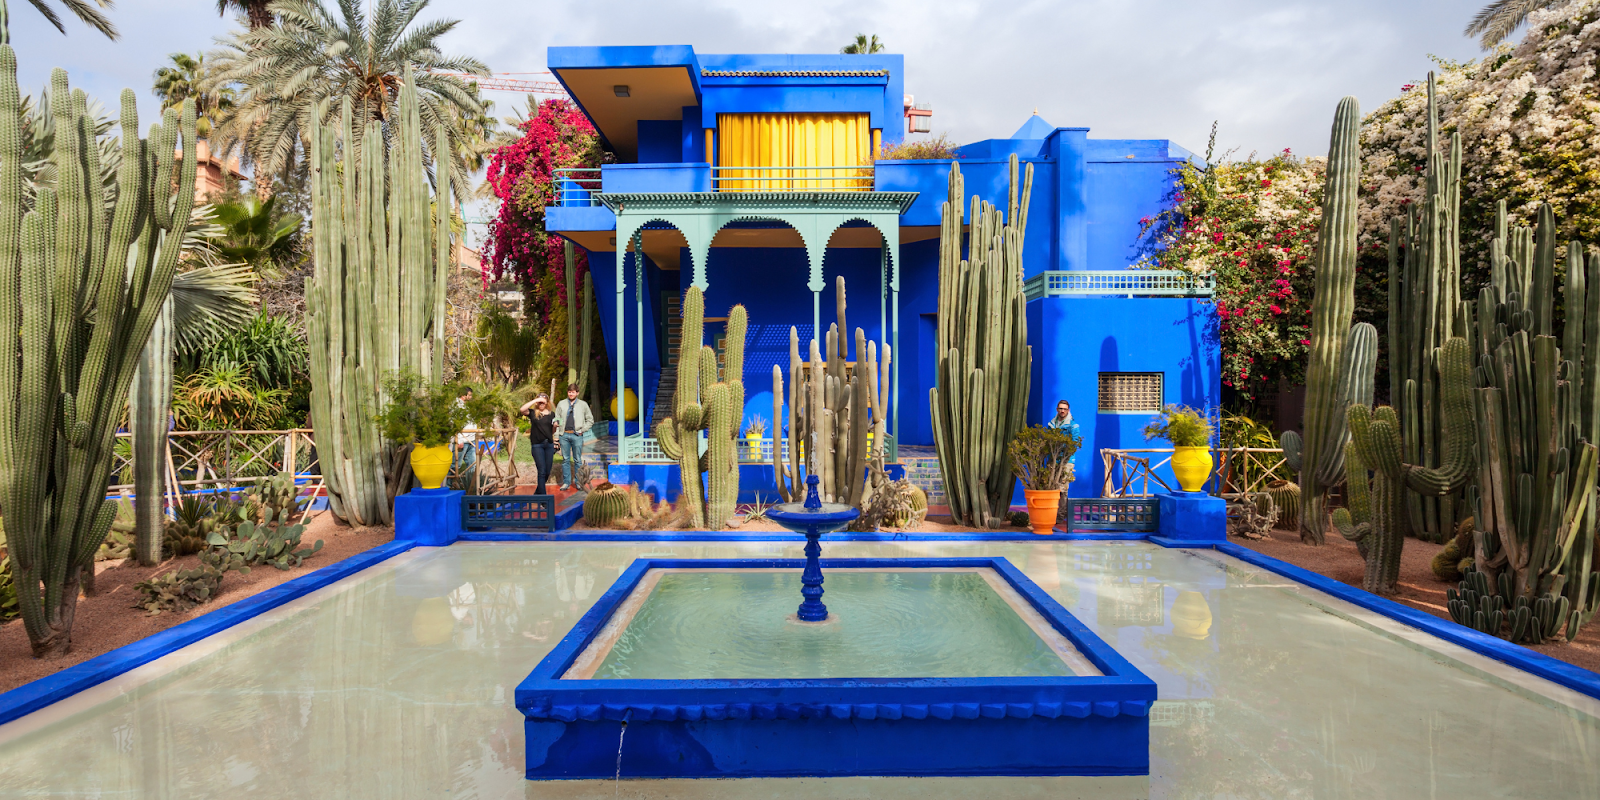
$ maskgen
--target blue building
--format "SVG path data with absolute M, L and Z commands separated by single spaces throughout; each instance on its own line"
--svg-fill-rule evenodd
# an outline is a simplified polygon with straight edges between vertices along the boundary
M 728 307 L 742 302 L 751 317 L 746 354 L 746 418 L 771 412 L 772 365 L 787 365 L 790 327 L 798 328 L 802 344 L 833 321 L 834 280 L 846 278 L 851 326 L 893 349 L 891 432 L 902 463 L 931 457 L 932 436 L 927 396 L 934 380 L 940 207 L 947 194 L 950 161 L 878 160 L 877 153 L 905 137 L 906 115 L 903 58 L 897 55 L 709 55 L 684 47 L 550 47 L 548 67 L 595 126 L 618 163 L 566 173 L 546 227 L 589 251 L 615 388 L 639 395 L 644 419 L 620 425 L 618 462 L 631 468 L 622 479 L 641 479 L 641 465 L 666 462 L 651 436 L 653 420 L 668 413 L 675 374 L 677 302 L 691 284 L 706 294 L 708 339 Z M 1058 400 L 1068 399 L 1085 436 L 1073 496 L 1100 496 L 1106 477 L 1099 450 L 1147 447 L 1139 430 L 1164 402 L 1214 408 L 1220 401 L 1219 358 L 1207 283 L 1187 276 L 1129 269 L 1142 256 L 1141 221 L 1170 206 L 1174 166 L 1192 155 L 1167 140 L 1092 140 L 1086 128 L 1057 128 L 1034 115 L 1009 137 L 972 142 L 957 149 L 967 189 L 1003 209 L 1009 188 L 1008 161 L 1014 155 L 1035 169 L 1024 256 L 1033 365 L 1029 422 L 1048 421 Z M 752 463 L 745 490 L 767 488 Z

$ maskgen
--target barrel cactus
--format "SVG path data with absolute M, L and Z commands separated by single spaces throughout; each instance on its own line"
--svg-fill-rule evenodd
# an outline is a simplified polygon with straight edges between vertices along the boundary
M 1281 480 L 1269 483 L 1265 490 L 1271 497 L 1273 503 L 1277 510 L 1276 526 L 1280 528 L 1295 529 L 1299 526 L 1301 493 L 1299 486 L 1291 481 Z
M 629 516 L 633 511 L 632 498 L 624 488 L 606 482 L 590 491 L 585 498 L 583 505 L 583 516 L 585 524 L 592 528 L 607 528 L 616 520 Z
M 70 651 L 72 622 L 81 584 L 114 520 L 114 504 L 106 500 L 115 439 L 139 356 L 168 298 L 193 201 L 196 171 L 195 110 L 191 100 L 171 111 L 140 140 L 135 93 L 125 89 L 121 97 L 121 158 L 114 186 L 101 182 L 101 151 L 84 92 L 71 90 L 64 70 L 52 73 L 50 99 L 56 134 L 52 159 L 57 181 L 38 189 L 32 209 L 23 213 L 22 119 L 14 50 L 0 43 L 0 429 L 0 493 L 19 608 L 35 657 Z

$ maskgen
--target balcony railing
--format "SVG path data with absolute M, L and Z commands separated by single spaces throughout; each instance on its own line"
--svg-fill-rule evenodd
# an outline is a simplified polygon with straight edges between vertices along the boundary
M 712 167 L 712 191 L 733 192 L 838 191 L 869 191 L 873 189 L 874 169 L 872 165 L 828 166 L 805 167 L 791 166 L 769 167 Z
M 619 453 L 624 463 L 674 463 L 673 459 L 668 458 L 656 438 L 637 434 L 620 437 L 618 441 Z M 771 437 L 763 437 L 756 439 L 741 437 L 736 440 L 736 456 L 739 462 L 745 464 L 771 464 L 773 455 L 773 441 Z M 886 458 L 887 463 L 895 463 L 898 459 L 896 442 L 892 436 L 885 436 Z M 794 461 L 786 437 L 778 440 L 786 462 Z M 802 443 L 800 457 L 805 460 L 805 448 Z M 869 447 L 875 434 L 869 433 Z M 702 450 L 705 445 L 702 437 Z
M 716 192 L 744 193 L 757 192 L 868 191 L 874 189 L 874 167 L 870 165 L 850 166 L 778 167 L 710 167 L 710 190 Z M 600 206 L 595 196 L 608 188 L 611 192 L 638 190 L 618 187 L 634 185 L 644 174 L 656 170 L 639 170 L 634 167 L 651 165 L 625 165 L 630 168 L 624 173 L 614 173 L 604 180 L 602 168 L 571 168 L 554 170 L 554 206 L 568 208 Z M 680 181 L 685 187 L 677 191 L 705 191 L 705 166 L 698 167 L 698 189 L 687 173 L 693 172 L 692 165 L 662 164 L 659 173 L 679 172 L 667 180 L 668 186 Z
M 1026 280 L 1024 288 L 1028 300 L 1049 296 L 1096 296 L 1115 295 L 1138 296 L 1209 297 L 1214 293 L 1216 282 L 1214 274 L 1196 275 L 1176 270 L 1128 270 L 1045 271 Z

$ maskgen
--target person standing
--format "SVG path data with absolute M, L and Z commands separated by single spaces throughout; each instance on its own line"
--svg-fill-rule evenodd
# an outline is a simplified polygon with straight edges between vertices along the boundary
M 583 455 L 583 436 L 593 426 L 594 420 L 588 404 L 579 397 L 579 387 L 574 383 L 568 386 L 566 399 L 560 402 L 554 410 L 563 461 L 563 477 L 562 490 L 572 489 L 577 476 L 577 470 Z
M 1068 401 L 1063 399 L 1058 402 L 1056 416 L 1047 423 L 1046 427 L 1051 430 L 1059 430 L 1067 433 L 1079 441 L 1081 448 L 1082 438 L 1080 427 L 1073 419 Z M 1076 451 L 1070 459 L 1076 471 Z
M 550 406 L 547 394 L 542 394 L 520 408 L 520 412 L 529 418 L 529 438 L 538 478 L 537 494 L 547 494 L 547 481 L 552 470 L 555 441 L 555 416 Z

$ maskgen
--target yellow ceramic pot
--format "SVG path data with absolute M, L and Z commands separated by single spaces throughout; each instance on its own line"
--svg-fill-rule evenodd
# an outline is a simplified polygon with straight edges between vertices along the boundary
M 610 408 L 613 419 L 621 419 L 627 421 L 636 421 L 638 416 L 638 401 L 634 390 L 630 388 L 625 388 L 622 397 L 624 414 L 619 417 L 617 398 L 613 397 Z
M 1172 616 L 1174 634 L 1181 637 L 1199 640 L 1207 638 L 1212 621 L 1212 613 L 1202 594 L 1196 591 L 1181 591 L 1177 598 L 1171 612 Z
M 440 489 L 448 475 L 452 460 L 452 451 L 448 445 L 429 447 L 418 445 L 411 450 L 410 461 L 414 473 L 424 489 Z
M 746 440 L 749 456 L 749 460 L 759 462 L 763 460 L 762 447 L 765 437 L 763 436 L 746 436 Z
M 1171 461 L 1172 468 L 1182 489 L 1187 492 L 1196 492 L 1201 491 L 1212 470 L 1213 462 L 1209 447 L 1203 446 L 1177 446 Z

